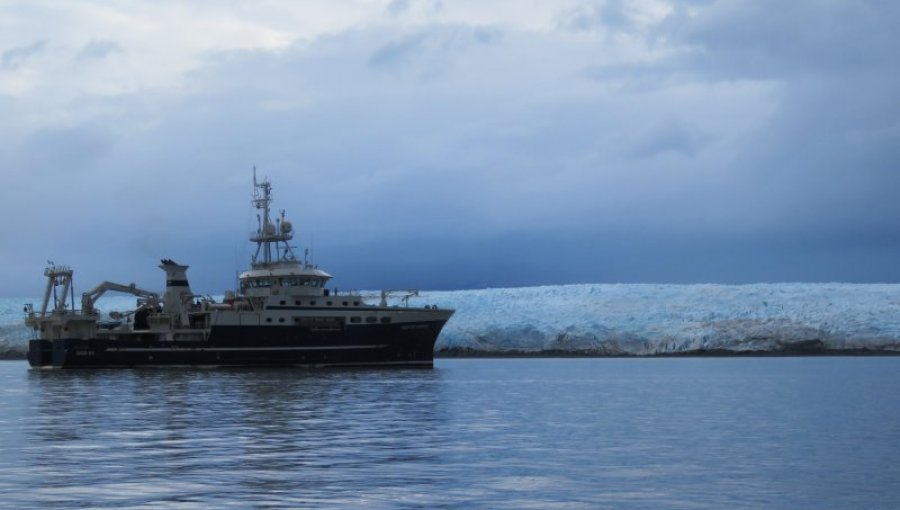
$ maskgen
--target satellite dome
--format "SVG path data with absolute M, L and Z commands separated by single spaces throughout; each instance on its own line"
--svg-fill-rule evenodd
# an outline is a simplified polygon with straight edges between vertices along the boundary
M 292 226 L 291 222 L 287 220 L 283 220 L 281 223 L 281 231 L 286 234 L 291 232 L 292 230 Z

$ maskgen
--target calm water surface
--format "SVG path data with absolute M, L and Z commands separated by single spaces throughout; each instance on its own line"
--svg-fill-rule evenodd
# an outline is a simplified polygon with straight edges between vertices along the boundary
M 311 508 L 900 508 L 900 358 L 779 358 L 771 359 L 572 359 L 438 360 L 434 370 L 380 371 L 356 370 L 161 370 L 31 371 L 24 362 L 0 362 L 0 506 L 11 508 L 97 507 L 140 508 L 300 507 Z

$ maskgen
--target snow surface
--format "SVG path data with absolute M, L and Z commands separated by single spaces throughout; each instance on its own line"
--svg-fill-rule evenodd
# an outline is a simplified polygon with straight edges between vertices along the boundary
M 900 285 L 824 284 L 689 285 L 623 284 L 587 284 L 521 288 L 431 292 L 411 304 L 434 303 L 455 308 L 457 312 L 444 329 L 435 348 L 460 347 L 483 351 L 528 350 L 590 350 L 609 353 L 651 354 L 705 349 L 752 350 L 777 350 L 789 343 L 818 340 L 830 348 L 852 348 L 859 347 L 900 349 Z
M 818 340 L 829 348 L 868 348 L 900 350 L 900 285 L 894 284 L 828 284 L 682 285 L 629 284 L 594 284 L 455 291 L 430 291 L 410 300 L 411 307 L 436 304 L 458 310 L 441 333 L 435 349 L 456 347 L 488 352 L 552 350 L 644 354 L 691 351 L 700 349 L 755 350 L 778 350 L 791 343 Z M 31 333 L 22 323 L 22 305 L 27 302 L 39 303 L 38 299 L 0 299 L 0 349 L 24 350 Z M 114 296 L 100 301 L 97 306 L 103 310 L 126 310 L 134 305 L 134 297 Z

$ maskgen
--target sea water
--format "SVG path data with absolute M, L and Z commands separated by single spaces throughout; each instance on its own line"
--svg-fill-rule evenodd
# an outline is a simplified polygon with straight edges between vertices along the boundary
M 433 370 L 171 369 L 63 371 L 30 370 L 23 361 L 0 361 L 0 506 L 7 508 L 268 508 L 675 508 L 900 509 L 900 358 L 815 358 L 643 359 L 513 359 L 437 360 Z

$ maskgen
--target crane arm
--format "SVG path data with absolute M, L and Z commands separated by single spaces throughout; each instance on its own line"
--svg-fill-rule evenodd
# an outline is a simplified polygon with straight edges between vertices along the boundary
M 83 293 L 82 298 L 82 307 L 83 313 L 93 313 L 93 303 L 107 292 L 109 291 L 120 292 L 158 301 L 159 297 L 157 293 L 139 288 L 133 283 L 127 285 L 104 281 L 88 292 Z
M 381 295 L 380 306 L 387 306 L 387 299 L 393 294 L 400 293 L 404 293 L 404 295 L 401 299 L 407 307 L 408 305 L 408 301 L 410 297 L 415 297 L 419 296 L 419 289 L 390 289 L 388 290 L 382 290 Z
M 104 281 L 93 289 L 83 294 L 88 296 L 93 300 L 99 299 L 104 294 L 109 291 L 119 292 L 147 298 L 157 298 L 160 296 L 156 293 L 139 288 L 133 283 L 127 285 L 106 281 Z

